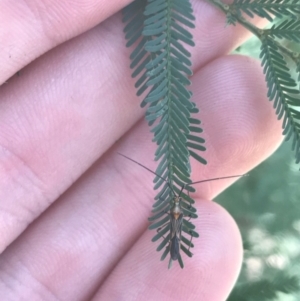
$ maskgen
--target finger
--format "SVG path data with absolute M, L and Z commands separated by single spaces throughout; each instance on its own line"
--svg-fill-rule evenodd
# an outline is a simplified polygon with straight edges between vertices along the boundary
M 194 239 L 193 258 L 188 258 L 182 252 L 185 267 L 181 271 L 179 264 L 175 261 L 171 270 L 167 269 L 169 255 L 165 262 L 160 262 L 160 254 L 156 253 L 154 247 L 150 242 L 152 234 L 148 231 L 138 240 L 109 276 L 91 301 L 106 300 L 167 300 L 202 300 L 219 301 L 226 300 L 236 280 L 240 270 L 243 252 L 240 234 L 234 221 L 225 210 L 217 204 L 203 200 L 197 200 L 198 213 L 202 217 L 195 221 L 196 227 L 201 234 L 199 239 Z
M 9 282 L 9 286 L 1 290 L 5 296 L 13 292 L 17 296 L 25 296 L 29 300 L 33 300 L 39 295 L 51 296 L 52 294 L 64 300 L 83 300 L 91 295 L 112 269 L 148 226 L 147 219 L 150 213 L 152 201 L 155 194 L 152 187 L 153 174 L 117 155 L 117 151 L 128 155 L 154 170 L 156 163 L 146 158 L 151 158 L 155 147 L 150 141 L 151 136 L 145 122 L 141 121 L 122 139 L 91 169 L 53 206 L 43 215 L 13 244 L 5 251 L 0 259 L 0 277 L 2 284 Z M 231 165 L 224 165 L 234 173 L 246 171 L 256 165 L 268 154 L 272 153 L 281 139 L 281 129 L 274 114 L 272 106 L 266 99 L 265 94 L 243 93 L 242 100 L 236 97 L 236 86 L 243 77 L 248 84 L 239 88 L 254 91 L 261 76 L 259 65 L 244 57 L 228 56 L 207 66 L 195 74 L 194 89 L 194 99 L 204 112 L 213 103 L 219 103 L 228 116 L 226 124 L 218 114 L 211 110 L 212 116 L 210 122 L 214 125 L 205 131 L 209 142 L 206 158 L 210 163 L 205 171 L 208 177 L 215 173 L 216 159 L 222 158 L 223 162 L 230 160 Z M 220 186 L 203 186 L 198 190 L 204 195 L 213 196 L 229 184 L 230 180 L 220 181 Z M 215 95 L 211 93 L 213 85 L 225 90 L 229 97 L 220 97 L 215 102 Z M 194 175 L 200 175 L 204 165 L 193 164 Z M 215 68 L 224 76 L 215 78 L 207 75 Z M 267 132 L 263 135 L 259 126 L 261 119 L 266 124 L 265 128 Z M 231 144 L 223 137 L 228 137 L 237 142 Z M 252 74 L 258 81 L 250 81 Z M 240 133 L 248 136 L 240 140 Z M 218 157 L 215 156 L 216 145 L 218 149 Z M 257 110 L 250 109 L 253 105 Z M 222 167 L 225 174 L 229 173 Z M 222 83 L 224 78 L 229 80 Z M 228 103 L 228 98 L 233 100 Z
M 202 136 L 205 138 L 207 151 L 203 154 L 209 163 L 192 172 L 192 181 L 221 177 L 244 174 L 256 166 L 272 154 L 279 146 L 283 140 L 281 124 L 278 120 L 273 108 L 273 104 L 267 98 L 267 88 L 258 61 L 242 56 L 232 56 L 221 58 L 212 62 L 195 75 L 194 82 L 207 84 L 205 88 L 201 84 L 193 85 L 193 91 L 201 101 L 199 105 L 200 109 L 199 118 L 204 131 Z M 198 196 L 208 199 L 213 198 L 231 183 L 237 180 L 237 178 L 224 180 L 207 182 L 195 185 Z
M 0 154 L 1 167 L 0 172 L 0 226 L 2 230 L 0 242 L 0 252 L 12 241 L 42 212 L 63 192 L 94 162 L 144 114 L 137 105 L 139 101 L 135 96 L 134 82 L 130 77 L 128 57 L 130 51 L 126 49 L 122 31 L 121 16 L 117 15 L 101 24 L 93 30 L 56 48 L 24 69 L 21 76 L 13 79 L 0 89 L 0 123 L 1 127 L 0 140 L 1 149 Z M 227 39 L 219 39 L 214 41 L 215 48 L 227 52 L 233 43 Z M 230 30 L 232 40 L 239 40 L 246 33 L 234 28 Z M 205 44 L 211 38 L 199 31 L 195 37 Z M 194 62 L 195 70 L 207 62 L 197 55 Z M 215 16 L 212 12 L 207 17 L 202 9 L 197 20 L 209 20 Z M 205 58 L 212 59 L 221 52 L 208 51 L 213 55 Z M 210 28 L 211 32 L 216 32 L 220 29 L 218 24 Z M 198 50 L 193 49 L 193 56 Z M 228 34 L 223 30 L 224 37 Z
M 124 56 L 129 57 L 127 53 L 120 55 L 120 47 L 124 53 L 122 33 L 108 31 L 103 25 L 83 36 L 69 42 L 27 67 L 23 74 L 1 89 L 0 98 L 0 121 L 1 125 L 0 142 L 0 159 L 1 165 L 0 174 L 0 252 L 33 220 L 76 180 L 95 160 L 140 118 L 142 113 L 134 96 L 134 88 Z M 114 27 L 116 20 L 111 20 L 106 25 L 118 30 L 120 26 Z M 110 64 L 109 56 L 115 65 Z M 110 70 L 106 75 L 103 70 Z
M 252 36 L 251 32 L 246 29 L 237 23 L 237 26 L 226 26 L 226 17 L 224 13 L 207 1 L 193 1 L 193 6 L 196 19 L 196 29 L 192 32 L 196 46 L 195 48 L 191 48 L 192 56 L 193 60 L 202 62 L 199 65 L 195 66 L 195 70 L 203 66 L 212 60 L 231 52 Z M 259 27 L 263 27 L 268 23 L 265 19 L 259 18 L 251 18 L 251 23 Z
M 45 0 L 41 1 L 22 1 L 14 2 L 7 0 L 1 0 L 1 4 L 0 17 L 1 21 L 0 35 L 1 39 L 0 58 L 1 71 L 0 78 L 0 85 L 7 79 L 29 63 L 44 53 L 67 40 L 82 33 L 95 26 L 119 10 L 130 2 L 130 0 L 116 0 L 112 1 L 102 0 L 66 1 L 67 0 L 52 1 Z
M 131 2 L 133 0 L 119 0 L 115 1 L 99 0 L 95 1 L 91 0 L 70 2 L 65 0 L 61 1 L 23 1 L 16 3 L 6 0 L 1 0 L 1 7 L 0 18 L 3 22 L 0 31 L 1 42 L 0 55 L 0 64 L 2 67 L 0 77 L 0 85 L 17 72 L 32 61 L 46 52 L 60 44 L 90 29 L 100 23 Z M 200 1 L 194 1 L 195 15 L 200 17 L 203 13 L 203 9 L 210 14 L 209 18 L 215 21 L 213 25 L 202 18 L 203 22 L 201 26 L 208 29 L 213 38 L 218 38 L 224 34 L 224 30 L 215 31 L 214 29 L 220 26 L 224 27 L 224 14 L 208 4 Z M 215 47 L 211 48 L 212 44 L 206 44 L 210 51 L 201 52 L 202 56 L 215 50 L 222 52 L 222 50 Z

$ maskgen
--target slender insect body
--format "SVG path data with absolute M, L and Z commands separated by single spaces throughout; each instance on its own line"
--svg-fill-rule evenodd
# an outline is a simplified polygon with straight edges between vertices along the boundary
M 183 213 L 180 206 L 180 199 L 177 195 L 174 199 L 174 206 L 171 208 L 170 213 L 170 255 L 172 260 L 177 260 L 180 254 L 181 237 L 183 218 Z
M 169 250 L 170 254 L 169 269 L 172 265 L 172 261 L 178 260 L 181 267 L 183 268 L 183 262 L 181 257 L 180 250 L 183 250 L 191 258 L 192 254 L 189 250 L 193 246 L 191 243 L 192 239 L 193 235 L 198 236 L 197 232 L 191 233 L 190 231 L 190 227 L 194 229 L 196 227 L 188 221 L 184 219 L 185 215 L 181 206 L 182 202 L 182 199 L 179 194 L 178 196 L 174 196 L 173 201 L 172 207 L 170 209 L 170 233 Z M 190 240 L 188 240 L 182 236 L 183 229 L 190 234 L 191 238 Z M 188 249 L 184 248 L 183 242 L 188 246 Z M 183 237 L 183 241 L 182 240 Z

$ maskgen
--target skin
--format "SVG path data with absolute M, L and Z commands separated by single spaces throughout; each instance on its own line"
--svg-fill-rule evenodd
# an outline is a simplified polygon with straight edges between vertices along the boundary
M 139 106 L 140 100 L 135 95 L 134 80 L 130 78 L 129 59 L 130 50 L 126 49 L 122 29 L 120 9 L 128 4 L 130 0 L 20 1 L 1 0 L 0 52 L 0 129 L 0 289 L 2 299 L 7 301 L 28 300 L 94 300 L 196 300 L 225 301 L 239 274 L 242 258 L 242 244 L 238 228 L 231 216 L 219 205 L 210 201 L 223 190 L 233 183 L 233 179 L 200 184 L 194 197 L 199 217 L 195 222 L 200 238 L 194 240 L 193 258 L 182 257 L 186 266 L 182 271 L 175 261 L 171 270 L 166 269 L 168 260 L 159 262 L 161 254 L 154 251 L 157 245 L 150 241 L 155 232 L 146 230 L 154 195 L 152 183 L 153 175 L 116 154 L 120 151 L 154 170 L 156 163 L 152 160 L 155 147 Z M 266 89 L 259 62 L 240 56 L 228 56 L 229 52 L 250 36 L 241 26 L 224 28 L 224 15 L 205 2 L 194 1 L 197 31 L 193 32 L 197 46 L 191 49 L 194 73 L 192 80 L 193 101 L 199 106 L 207 149 L 205 157 L 209 163 L 206 167 L 192 160 L 192 181 L 215 177 L 246 173 L 273 153 L 282 141 L 281 124 L 277 120 L 271 104 L 266 98 Z M 14 75 L 21 69 L 20 76 Z

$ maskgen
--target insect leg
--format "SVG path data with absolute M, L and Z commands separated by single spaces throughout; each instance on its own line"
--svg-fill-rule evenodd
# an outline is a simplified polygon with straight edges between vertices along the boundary
M 179 253 L 178 261 L 181 268 L 183 269 L 184 267 L 183 261 L 181 256 Z
M 159 232 L 161 235 L 161 238 L 162 236 L 165 240 L 165 236 L 164 238 L 163 234 L 168 231 L 164 229 L 169 229 L 167 228 L 167 224 L 163 225 L 162 227 L 160 227 L 156 230 L 158 234 Z M 162 234 L 160 232 L 163 228 L 164 230 Z
M 189 210 L 192 206 L 191 201 L 189 200 L 189 205 L 190 203 Z M 190 199 L 189 190 L 187 190 L 188 192 L 188 198 Z
M 192 215 L 187 215 L 189 216 L 185 216 L 189 218 L 187 221 L 190 221 L 192 217 L 190 216 Z
M 191 245 L 193 236 L 191 234 L 191 238 L 190 239 L 188 251 L 190 250 Z
M 163 261 L 166 257 L 168 254 L 170 250 L 170 246 L 171 245 L 167 246 L 164 252 L 161 257 L 161 261 Z
M 170 269 L 172 266 L 173 261 L 171 257 L 169 261 L 168 269 Z
M 170 241 L 170 235 L 169 233 L 159 245 L 156 250 L 158 251 L 162 250 L 165 246 L 167 246 Z
M 149 223 L 150 222 L 153 222 L 158 219 L 162 217 L 162 216 L 166 214 L 169 215 L 168 210 L 168 208 L 163 209 L 165 210 L 160 211 L 157 213 L 148 218 Z
M 161 219 L 156 222 L 153 223 L 147 228 L 151 230 L 154 229 L 161 227 L 162 227 L 169 221 L 169 217 L 168 214 L 165 218 Z

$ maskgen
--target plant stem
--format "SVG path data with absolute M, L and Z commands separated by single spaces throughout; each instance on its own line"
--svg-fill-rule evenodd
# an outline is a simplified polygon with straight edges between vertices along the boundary
M 261 29 L 257 27 L 248 21 L 241 15 L 236 12 L 233 8 L 233 4 L 229 5 L 224 3 L 220 0 L 206 0 L 209 2 L 213 5 L 218 8 L 222 11 L 227 15 L 230 11 L 230 14 L 234 16 L 238 23 L 239 23 L 246 28 L 256 36 L 261 41 L 265 38 L 269 36 L 269 32 L 268 29 Z M 289 57 L 297 64 L 299 59 L 297 54 L 290 50 L 285 47 L 276 41 L 274 41 L 276 45 L 280 50 L 281 52 Z

